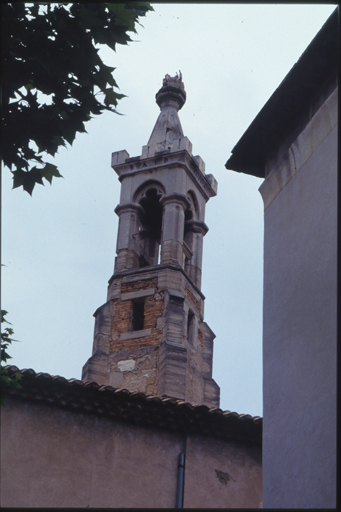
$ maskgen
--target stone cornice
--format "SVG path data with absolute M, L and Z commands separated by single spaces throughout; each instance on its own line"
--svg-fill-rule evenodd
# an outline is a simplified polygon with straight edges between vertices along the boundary
M 159 274 L 162 270 L 167 269 L 178 271 L 182 273 L 190 284 L 203 300 L 205 300 L 205 296 L 199 288 L 195 284 L 182 267 L 178 266 L 179 265 L 164 263 L 166 264 L 160 264 L 151 266 L 143 267 L 139 269 L 135 269 L 118 272 L 112 275 L 108 282 L 109 286 L 114 280 L 129 276 L 131 275 L 136 277 L 142 274 L 142 275 L 149 272 L 158 272 L 155 275 Z
M 126 176 L 133 176 L 138 173 L 153 170 L 162 167 L 167 167 L 171 168 L 178 167 L 182 167 L 191 178 L 193 179 L 207 201 L 211 197 L 215 196 L 217 192 L 214 178 L 211 174 L 207 175 L 200 169 L 198 164 L 193 156 L 186 150 L 179 150 L 181 151 L 169 152 L 163 152 L 159 155 L 145 158 L 139 157 L 126 158 L 124 162 L 112 165 L 113 168 L 118 175 L 121 182 Z M 112 160 L 115 160 L 113 156 Z

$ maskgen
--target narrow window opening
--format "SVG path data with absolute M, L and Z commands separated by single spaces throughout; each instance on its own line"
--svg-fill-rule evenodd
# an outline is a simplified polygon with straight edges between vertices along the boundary
M 193 255 L 193 254 L 187 242 L 190 242 L 191 244 L 191 240 L 188 240 L 188 237 L 186 237 L 186 241 L 184 238 L 183 245 L 183 267 L 188 274 L 191 263 Z
M 143 330 L 144 328 L 144 308 L 145 302 L 144 298 L 139 298 L 141 299 L 136 299 L 132 301 L 132 308 L 131 325 L 131 329 L 132 331 L 136 331 Z
M 186 272 L 190 275 L 190 270 L 192 261 L 193 253 L 193 233 L 188 223 L 190 221 L 194 218 L 192 208 L 193 210 L 193 203 L 191 194 L 186 196 L 190 201 L 191 205 L 190 209 L 186 209 L 185 212 L 184 234 L 183 239 L 183 267 Z
M 190 310 L 188 311 L 187 326 L 187 341 L 192 344 L 193 344 L 194 326 L 194 313 Z

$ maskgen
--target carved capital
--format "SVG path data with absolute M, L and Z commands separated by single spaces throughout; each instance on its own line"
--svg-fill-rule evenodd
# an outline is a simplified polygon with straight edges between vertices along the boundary
M 185 230 L 187 231 L 191 231 L 195 233 L 199 233 L 203 235 L 203 236 L 207 233 L 209 229 L 205 222 L 197 220 L 191 219 L 192 220 L 187 220 L 185 223 Z
M 181 194 L 173 193 L 174 194 L 163 195 L 160 200 L 161 204 L 164 206 L 168 204 L 177 204 L 181 205 L 184 209 L 185 210 L 188 208 L 190 208 L 191 204 L 189 200 L 185 195 Z
M 140 204 L 134 203 L 127 203 L 123 204 L 118 204 L 114 211 L 119 216 L 123 213 L 133 213 L 142 214 L 144 210 L 143 209 Z

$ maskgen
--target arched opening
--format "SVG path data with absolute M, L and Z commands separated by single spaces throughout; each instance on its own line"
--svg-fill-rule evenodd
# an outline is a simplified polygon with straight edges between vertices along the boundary
M 185 211 L 185 217 L 183 243 L 183 267 L 186 272 L 190 275 L 190 268 L 192 260 L 194 247 L 193 246 L 193 233 L 188 227 L 188 221 L 198 218 L 198 210 L 197 201 L 195 195 L 191 190 L 187 194 L 187 198 L 189 201 L 190 205 Z
M 159 256 L 161 239 L 162 223 L 162 218 L 163 208 L 160 202 L 162 192 L 155 187 L 151 186 L 142 195 L 139 200 L 139 204 L 143 207 L 143 212 L 140 217 L 139 244 L 139 257 L 140 267 L 155 265 L 159 264 Z

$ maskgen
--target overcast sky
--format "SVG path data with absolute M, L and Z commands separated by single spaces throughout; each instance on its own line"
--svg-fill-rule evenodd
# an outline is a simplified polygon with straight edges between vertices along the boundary
M 149 138 L 159 112 L 154 98 L 166 73 L 172 76 L 181 69 L 188 99 L 179 114 L 184 133 L 193 144 L 193 155 L 200 155 L 206 164 L 206 172 L 214 175 L 218 182 L 218 196 L 209 200 L 206 209 L 206 220 L 209 230 L 204 239 L 204 252 L 202 290 L 205 295 L 205 320 L 215 333 L 213 377 L 221 388 L 221 409 L 262 416 L 262 291 L 263 269 L 263 204 L 258 189 L 263 180 L 226 170 L 224 166 L 235 144 L 333 11 L 336 5 L 153 4 L 154 12 L 147 14 L 129 46 L 118 46 L 116 53 L 106 49 L 101 54 L 106 64 L 116 67 L 114 76 L 126 98 L 120 101 L 118 109 L 123 116 L 108 113 L 91 120 L 86 127 L 89 134 L 78 135 L 72 147 L 60 150 L 57 158 L 47 159 L 58 166 L 63 177 L 44 187 L 37 185 L 31 197 L 20 189 L 11 190 L 12 180 L 8 168 L 3 168 L 2 210 L 2 309 L 6 309 L 19 343 L 11 347 L 11 364 L 69 378 L 81 378 L 82 367 L 91 354 L 94 322 L 93 312 L 106 301 L 107 283 L 113 272 L 118 218 L 113 210 L 119 202 L 120 184 L 110 165 L 111 152 L 126 149 L 131 156 L 138 156 Z

